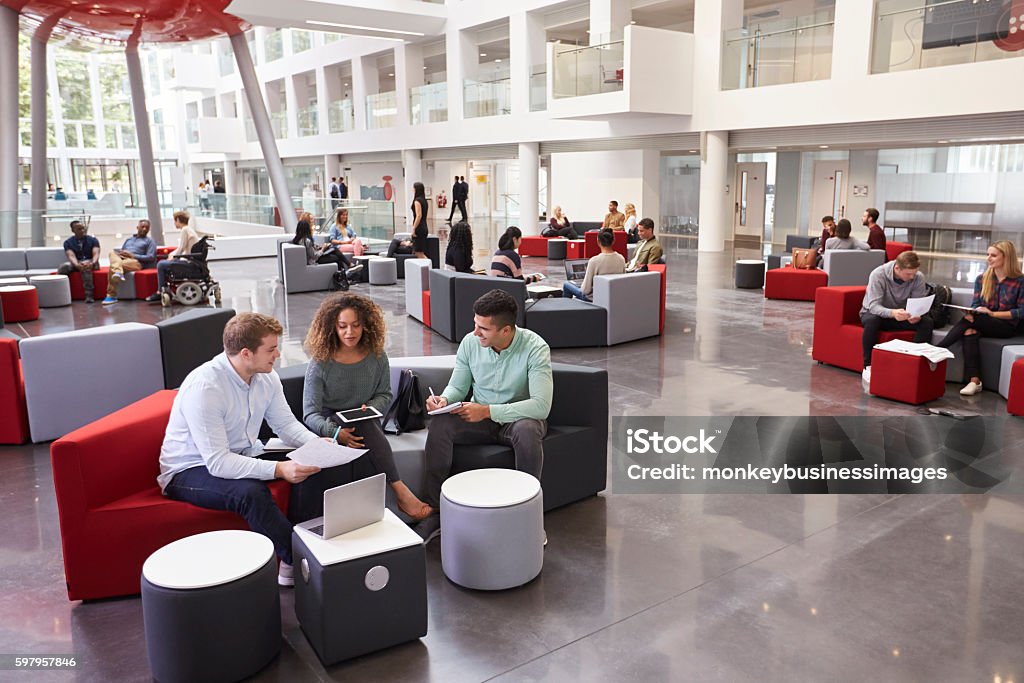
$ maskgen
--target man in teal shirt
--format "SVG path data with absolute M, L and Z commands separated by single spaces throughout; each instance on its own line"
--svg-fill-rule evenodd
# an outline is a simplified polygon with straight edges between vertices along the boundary
M 456 410 L 432 418 L 425 447 L 427 467 L 424 501 L 439 511 L 441 486 L 451 471 L 454 445 L 498 443 L 513 447 L 517 469 L 540 478 L 543 464 L 543 444 L 552 399 L 553 385 L 549 346 L 537 333 L 516 327 L 518 304 L 507 292 L 492 289 L 474 303 L 474 331 L 461 340 L 451 380 L 441 395 L 428 397 L 427 410 L 435 410 L 454 402 L 472 398 Z M 436 513 L 418 523 L 416 530 L 427 543 L 440 533 L 440 516 Z

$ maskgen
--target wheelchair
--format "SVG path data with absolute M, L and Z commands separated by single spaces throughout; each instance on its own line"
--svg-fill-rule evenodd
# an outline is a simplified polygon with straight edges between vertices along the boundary
M 207 261 L 208 250 L 216 248 L 210 243 L 210 236 L 204 236 L 193 247 L 190 253 L 180 258 L 183 266 L 187 266 L 187 272 L 176 272 L 172 270 L 168 272 L 165 284 L 160 293 L 162 307 L 170 307 L 173 301 L 189 306 L 208 301 L 211 297 L 217 304 L 221 303 L 222 295 L 219 283 L 211 278 Z

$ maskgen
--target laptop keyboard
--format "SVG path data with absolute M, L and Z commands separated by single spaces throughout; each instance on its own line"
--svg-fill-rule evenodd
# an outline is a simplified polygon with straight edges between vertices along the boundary
M 317 526 L 316 526 L 309 529 L 310 532 L 319 536 L 323 537 L 324 525 L 322 524 Z

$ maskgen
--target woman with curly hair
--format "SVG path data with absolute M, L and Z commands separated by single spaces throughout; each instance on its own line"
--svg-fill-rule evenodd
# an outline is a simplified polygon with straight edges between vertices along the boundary
M 419 500 L 399 477 L 392 450 L 377 419 L 364 419 L 347 428 L 335 415 L 336 411 L 373 407 L 385 415 L 391 402 L 390 367 L 384 347 L 386 333 L 382 310 L 370 298 L 341 291 L 325 298 L 315 315 L 305 341 L 305 347 L 311 358 L 305 377 L 303 395 L 303 421 L 310 430 L 322 436 L 335 437 L 338 443 L 349 447 L 368 449 L 367 457 L 377 472 L 383 472 L 396 496 L 400 510 L 417 522 L 433 513 L 433 508 Z
M 445 263 L 446 269 L 458 272 L 473 273 L 473 245 L 471 227 L 466 221 L 460 221 L 453 226 L 450 234 L 445 256 Z

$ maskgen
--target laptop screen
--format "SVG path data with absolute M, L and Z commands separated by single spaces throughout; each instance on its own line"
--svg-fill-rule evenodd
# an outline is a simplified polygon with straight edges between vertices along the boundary
M 588 259 L 574 259 L 564 261 L 565 272 L 567 280 L 584 280 Z

